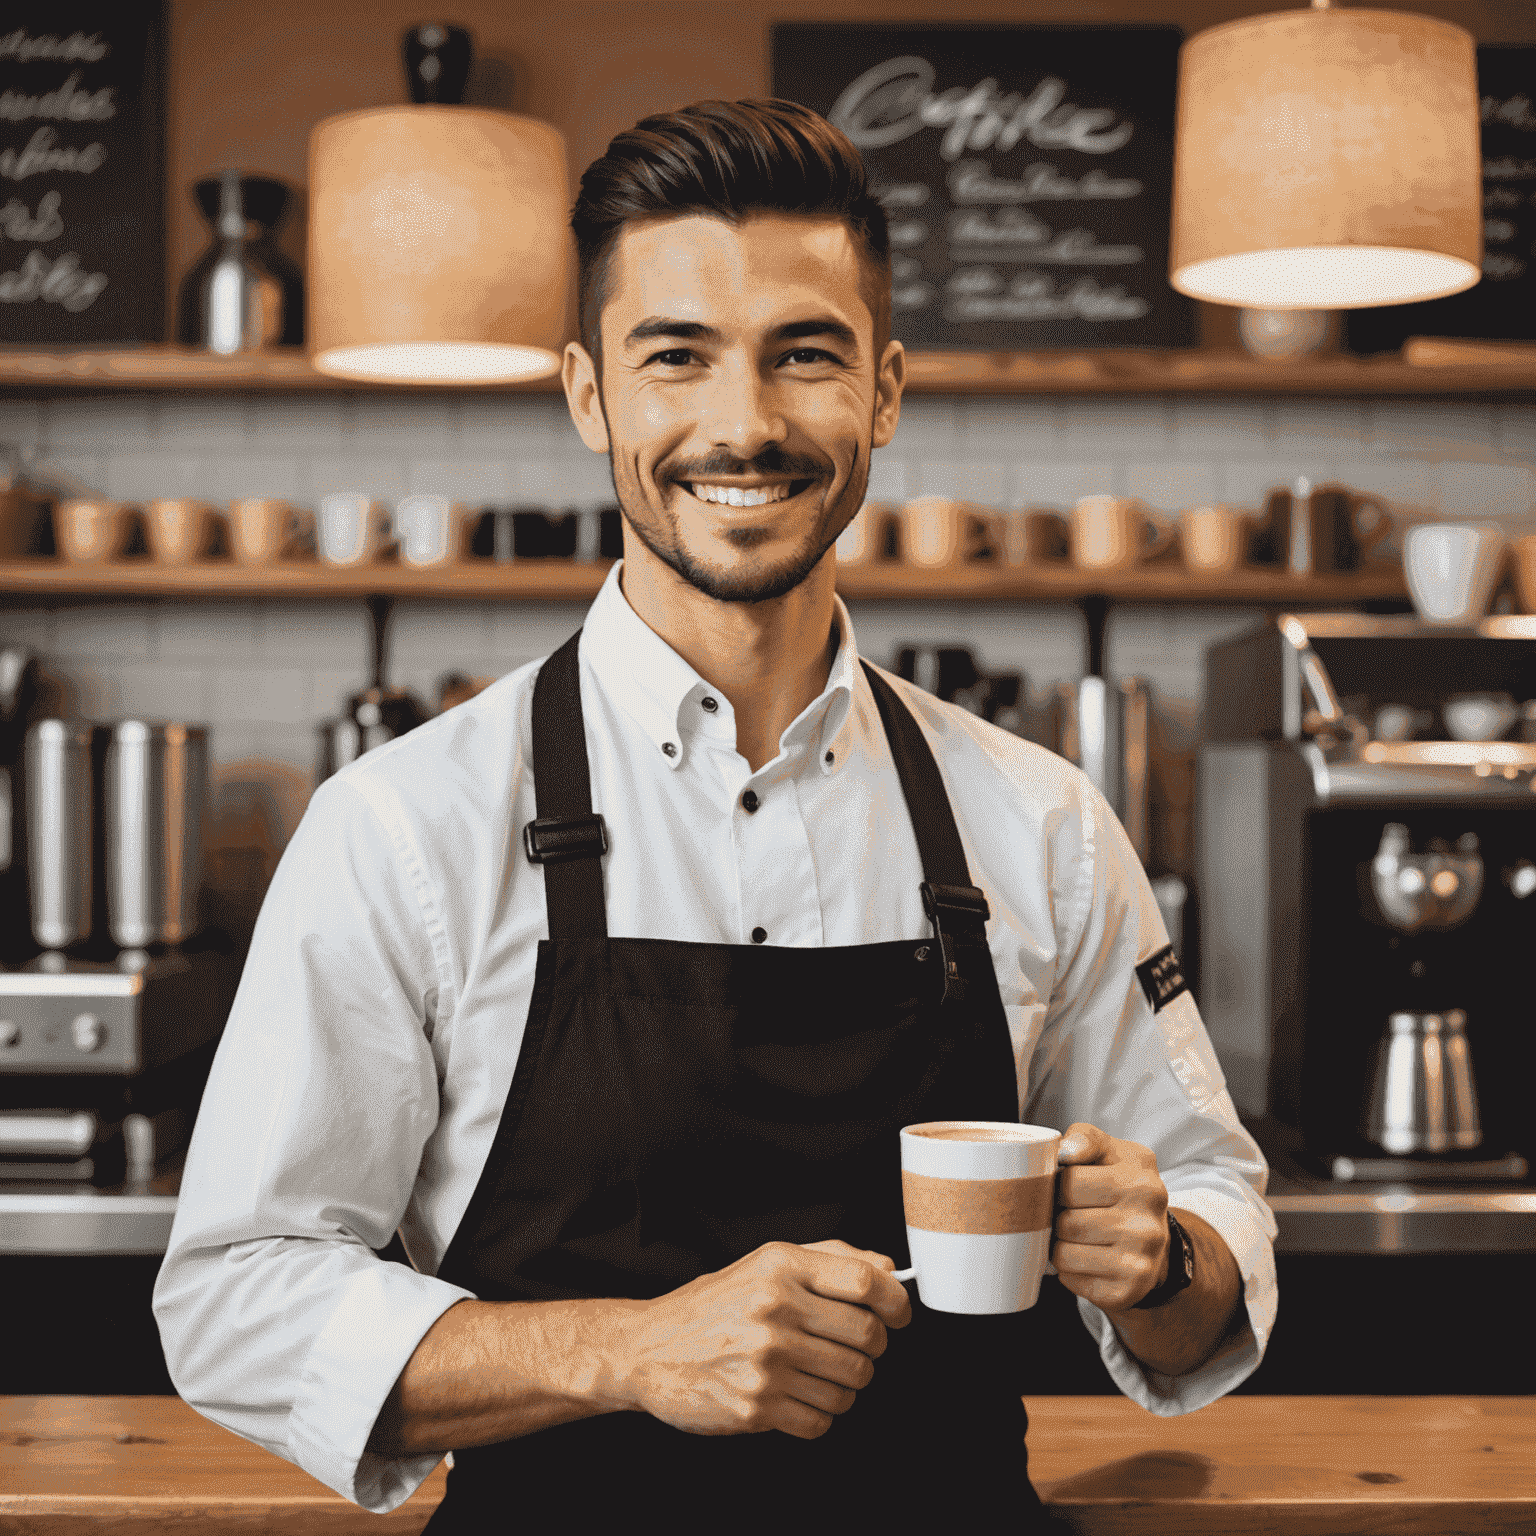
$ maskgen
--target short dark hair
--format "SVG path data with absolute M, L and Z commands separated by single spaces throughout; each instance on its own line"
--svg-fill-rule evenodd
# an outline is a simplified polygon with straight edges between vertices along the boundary
M 772 100 L 703 101 L 673 112 L 649 116 L 613 139 L 604 154 L 585 171 L 570 222 L 577 243 L 579 320 L 582 342 L 601 370 L 600 316 L 606 300 L 610 258 L 627 223 L 698 214 L 715 215 L 735 225 L 753 212 L 775 212 L 840 219 L 856 238 L 865 299 L 873 315 L 876 366 L 890 336 L 890 249 L 886 212 L 871 191 L 862 157 L 849 139 L 822 116 L 794 101 Z

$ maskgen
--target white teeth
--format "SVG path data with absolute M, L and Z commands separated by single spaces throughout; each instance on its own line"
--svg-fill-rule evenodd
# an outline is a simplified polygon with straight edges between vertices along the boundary
M 723 486 L 704 483 L 692 483 L 690 488 L 693 495 L 703 501 L 737 507 L 753 507 L 784 499 L 788 496 L 790 487 L 786 484 L 757 488 L 744 488 L 737 486 Z

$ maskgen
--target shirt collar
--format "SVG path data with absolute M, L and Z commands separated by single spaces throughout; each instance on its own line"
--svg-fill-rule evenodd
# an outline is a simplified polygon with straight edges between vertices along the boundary
M 691 738 L 724 738 L 727 746 L 735 740 L 729 704 L 721 697 L 714 715 L 703 709 L 703 699 L 719 697 L 689 664 L 636 614 L 620 589 L 622 560 L 614 564 L 587 615 L 580 650 L 606 692 L 624 708 L 656 746 L 658 754 L 672 769 L 682 766 Z M 852 622 L 840 597 L 833 600 L 840 641 L 825 689 L 782 734 L 781 747 L 793 761 L 814 749 L 823 773 L 835 772 L 844 754 L 841 749 L 859 666 Z

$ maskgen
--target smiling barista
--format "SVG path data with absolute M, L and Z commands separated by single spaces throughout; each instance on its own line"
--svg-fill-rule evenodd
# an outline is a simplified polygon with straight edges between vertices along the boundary
M 1117 1385 L 1154 1413 L 1184 1413 L 1220 1397 L 1257 1366 L 1277 1308 L 1265 1163 L 1239 1124 L 1140 867 L 1108 805 L 1074 767 L 859 661 L 831 546 L 863 501 L 871 453 L 895 432 L 905 365 L 891 328 L 887 224 L 850 142 L 803 107 L 713 102 L 641 122 L 586 172 L 573 219 L 581 261 L 582 344 L 566 348 L 564 390 L 582 441 L 609 456 L 624 519 L 624 551 L 576 638 L 414 733 L 369 754 L 320 787 L 272 882 L 196 1129 L 155 1306 L 175 1387 L 196 1408 L 374 1511 L 398 1506 L 451 1447 L 457 1454 L 432 1532 L 500 1529 L 554 1516 L 579 1528 L 648 1512 L 678 1530 L 879 1525 L 1006 1508 L 1014 1530 L 1046 1527 L 1023 1447 L 1033 1313 L 978 1318 L 929 1312 L 889 1272 L 906 1260 L 897 1130 L 940 1117 L 1027 1121 L 1065 1127 L 1052 1258 Z M 398 1226 L 414 1270 L 376 1258 Z

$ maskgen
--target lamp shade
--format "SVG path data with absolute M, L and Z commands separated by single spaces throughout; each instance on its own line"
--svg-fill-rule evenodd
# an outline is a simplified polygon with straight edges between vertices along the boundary
M 1180 54 L 1170 266 L 1171 286 L 1192 297 L 1218 303 L 1270 309 L 1333 309 L 1371 307 L 1441 297 L 1473 286 L 1480 277 L 1482 242 L 1479 100 L 1474 39 L 1454 24 L 1418 15 L 1347 9 L 1315 9 L 1270 13 L 1214 27 L 1186 41 Z
M 562 135 L 545 123 L 512 114 L 456 106 L 412 106 L 351 112 L 324 119 L 312 131 L 309 150 L 308 332 L 315 369 L 347 378 L 404 382 L 488 383 L 540 377 L 557 371 L 565 327 L 570 258 L 566 161 Z

